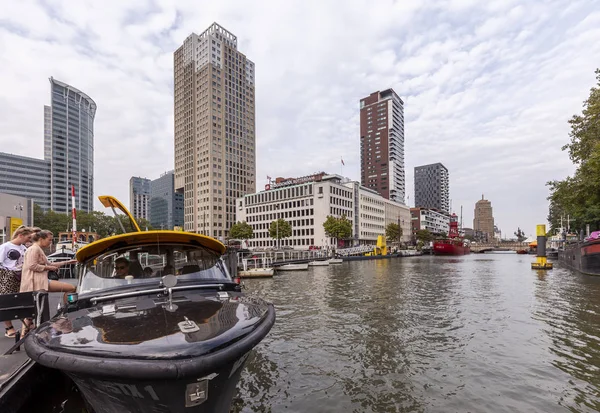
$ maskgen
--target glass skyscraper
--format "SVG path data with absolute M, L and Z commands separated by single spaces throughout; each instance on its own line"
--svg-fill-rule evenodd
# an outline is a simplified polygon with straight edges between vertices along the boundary
M 45 160 L 50 162 L 50 206 L 53 211 L 63 213 L 70 211 L 71 185 L 75 186 L 77 209 L 83 210 L 87 212 L 93 210 L 94 141 L 94 131 L 93 124 L 96 111 L 96 104 L 88 95 L 73 87 L 51 77 L 51 107 L 44 107 L 44 152 Z
M 184 203 L 183 193 L 179 192 L 175 192 L 174 177 L 174 171 L 168 171 L 156 179 L 151 182 L 150 215 L 150 223 L 154 229 L 168 229 L 172 230 L 175 226 L 184 226 L 184 215 L 183 211 Z

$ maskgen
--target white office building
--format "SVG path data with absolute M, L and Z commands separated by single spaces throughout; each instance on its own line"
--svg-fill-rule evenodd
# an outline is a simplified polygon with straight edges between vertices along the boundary
M 323 225 L 328 216 L 340 217 L 344 215 L 352 222 L 352 245 L 367 244 L 375 244 L 378 235 L 385 235 L 385 226 L 390 222 L 399 222 L 407 227 L 404 231 L 406 241 L 410 238 L 410 213 L 408 207 L 385 199 L 376 192 L 338 175 L 328 175 L 323 172 L 309 176 L 292 179 L 278 178 L 275 183 L 267 185 L 264 191 L 238 198 L 236 202 L 236 222 L 245 221 L 253 227 L 255 237 L 249 241 L 250 248 L 276 247 L 276 240 L 269 235 L 269 226 L 279 217 L 291 223 L 293 236 L 280 241 L 280 247 L 291 247 L 295 249 L 306 249 L 311 246 L 327 247 L 335 245 L 336 240 L 326 236 Z

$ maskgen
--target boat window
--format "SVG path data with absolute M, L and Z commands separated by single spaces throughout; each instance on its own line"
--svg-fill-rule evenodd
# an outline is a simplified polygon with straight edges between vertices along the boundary
M 169 274 L 176 275 L 180 281 L 205 281 L 210 282 L 230 280 L 229 274 L 222 263 L 220 257 L 212 251 L 200 247 L 187 245 L 151 245 L 126 247 L 108 252 L 86 263 L 82 266 L 78 292 L 83 294 L 130 284 L 149 284 L 155 287 L 162 276 Z

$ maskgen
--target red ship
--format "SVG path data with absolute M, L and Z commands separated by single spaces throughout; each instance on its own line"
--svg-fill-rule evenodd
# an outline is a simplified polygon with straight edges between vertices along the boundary
M 468 241 L 464 240 L 459 234 L 457 217 L 454 213 L 451 217 L 448 238 L 434 241 L 433 246 L 433 253 L 436 255 L 465 255 L 470 253 L 470 247 Z

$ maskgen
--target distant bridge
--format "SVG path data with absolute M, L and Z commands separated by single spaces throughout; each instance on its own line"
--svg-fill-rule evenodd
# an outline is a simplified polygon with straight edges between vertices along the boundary
M 499 251 L 516 251 L 525 249 L 528 250 L 529 248 L 529 243 L 523 242 L 503 242 L 501 243 L 472 243 L 469 249 L 473 252 Z

